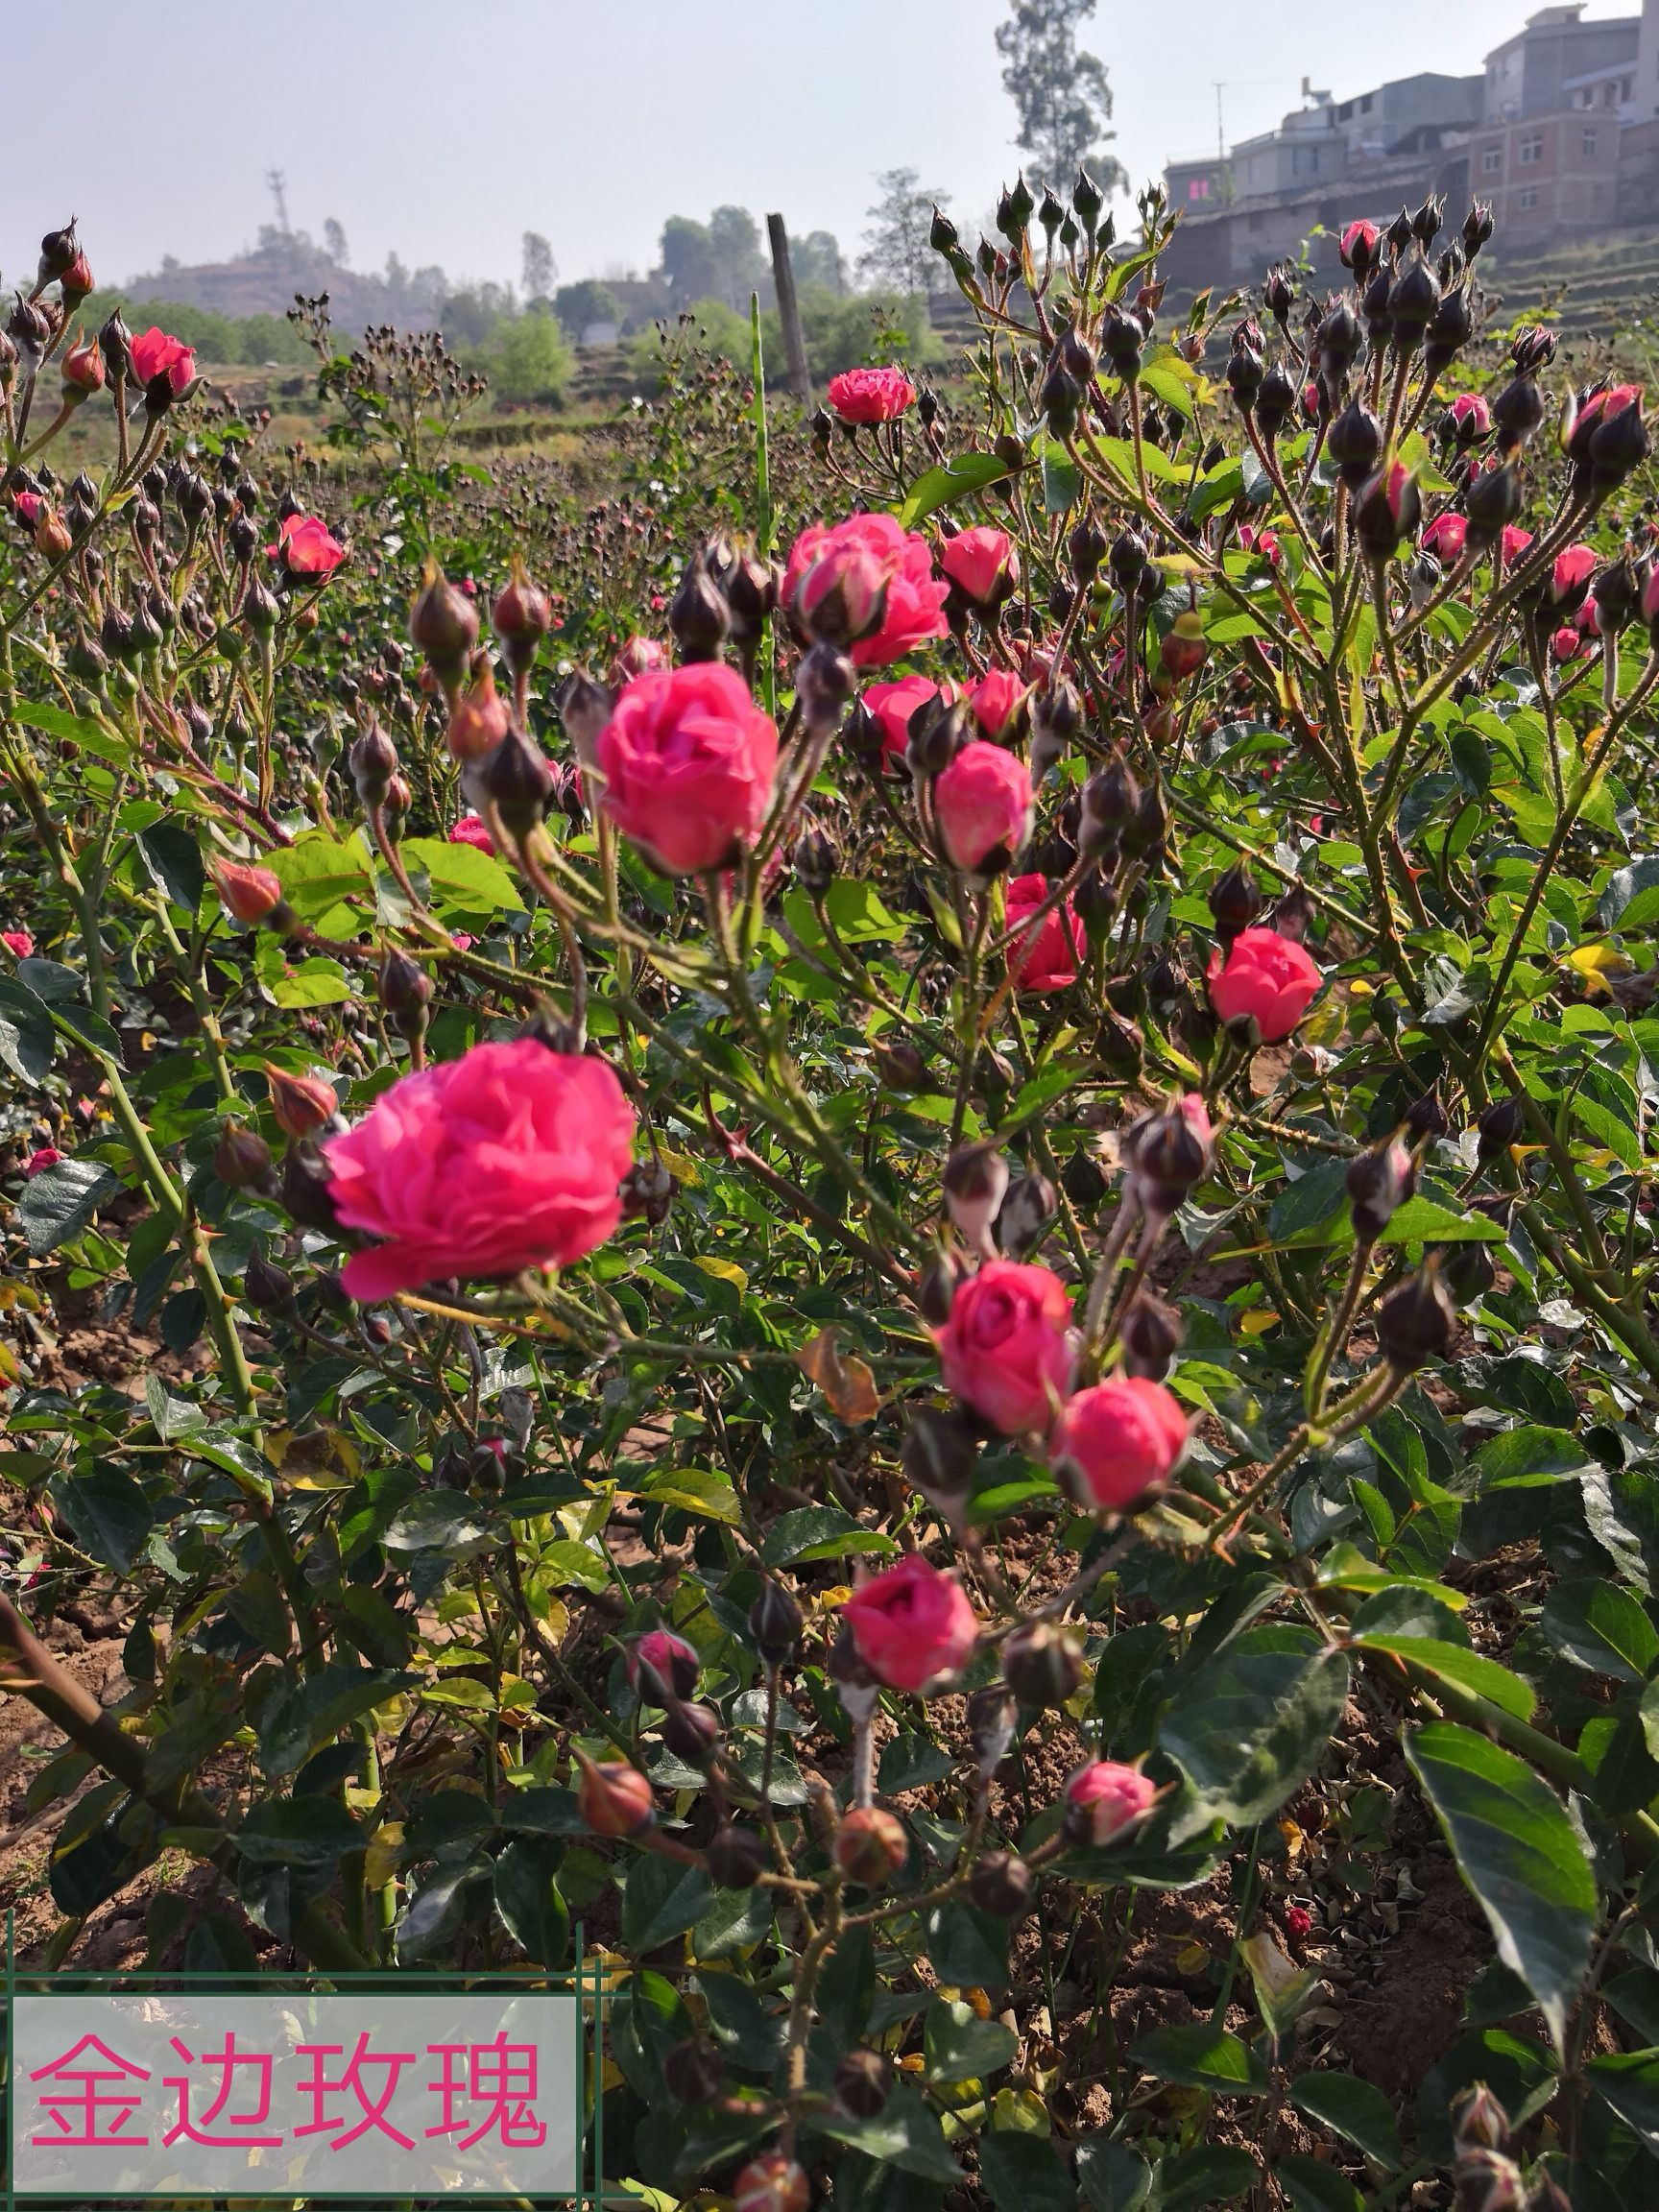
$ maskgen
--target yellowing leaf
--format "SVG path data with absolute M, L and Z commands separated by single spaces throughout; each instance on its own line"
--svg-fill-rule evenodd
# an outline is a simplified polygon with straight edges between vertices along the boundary
M 368 1845 L 365 1855 L 364 1875 L 365 1885 L 372 1889 L 383 1887 L 397 1873 L 404 1838 L 404 1825 L 400 1822 L 388 1822 L 381 1825 Z
M 1586 945 L 1575 948 L 1563 955 L 1561 964 L 1575 971 L 1581 978 L 1590 997 L 1613 996 L 1610 978 L 1633 973 L 1635 962 L 1622 951 L 1605 945 Z
M 1205 1944 L 1195 1939 L 1183 1944 L 1176 1953 L 1174 1963 L 1178 1972 L 1184 1975 L 1195 1975 L 1203 1970 L 1210 1959 L 1210 1954 Z
M 1277 1326 L 1281 1317 L 1274 1310 L 1259 1308 L 1246 1312 L 1239 1321 L 1239 1334 L 1248 1337 L 1260 1336 Z
M 731 1284 L 741 1293 L 747 1291 L 749 1279 L 745 1270 L 734 1262 L 723 1259 L 707 1256 L 696 1256 L 694 1263 L 707 1275 Z
M 798 1350 L 794 1358 L 805 1374 L 817 1385 L 838 1417 L 852 1426 L 873 1420 L 880 1407 L 871 1367 L 856 1357 L 843 1357 L 834 1331 L 822 1330 Z

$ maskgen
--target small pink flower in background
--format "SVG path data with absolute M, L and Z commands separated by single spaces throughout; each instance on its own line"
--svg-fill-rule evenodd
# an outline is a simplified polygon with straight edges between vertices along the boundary
M 1290 1905 L 1285 1908 L 1283 1917 L 1286 1934 L 1291 1940 L 1300 1942 L 1306 1939 L 1312 1931 L 1313 1921 L 1311 1913 L 1305 1907 Z
M 908 743 L 908 724 L 915 711 L 932 700 L 946 707 L 955 699 L 955 686 L 920 674 L 871 685 L 863 692 L 863 704 L 881 728 L 883 753 L 889 765 L 902 766 Z
M 860 1661 L 886 1687 L 922 1695 L 934 1683 L 956 1672 L 972 1653 L 978 1638 L 978 1622 L 955 1576 L 932 1567 L 919 1552 L 913 1552 L 856 1590 L 842 1607 Z
M 1016 674 L 1001 668 L 992 668 L 969 690 L 969 701 L 975 719 L 988 737 L 998 739 L 1004 737 L 1019 721 L 1027 697 L 1027 688 Z
M 947 1323 L 936 1334 L 944 1382 L 950 1392 L 1007 1436 L 1047 1431 L 1070 1386 L 1075 1357 L 1070 1301 L 1060 1279 L 1045 1266 L 994 1259 L 957 1289 Z
M 1029 772 L 1024 763 L 1003 748 L 984 740 L 971 740 L 938 777 L 933 789 L 934 809 L 947 854 L 955 866 L 970 874 L 980 871 L 989 859 L 1017 855 L 1030 836 L 1034 801 Z
M 1467 522 L 1463 517 L 1448 512 L 1436 517 L 1424 530 L 1421 540 L 1422 549 L 1448 567 L 1455 565 L 1463 554 L 1467 533 Z
M 1070 898 L 1046 915 L 1033 935 L 1026 926 L 1054 887 L 1039 873 L 1011 878 L 1006 887 L 1005 924 L 1010 939 L 1008 962 L 1016 986 L 1022 991 L 1046 992 L 1063 989 L 1075 980 L 1086 953 L 1086 939 Z
M 1223 962 L 1218 949 L 1213 957 L 1207 975 L 1210 998 L 1216 1016 L 1224 1023 L 1252 1020 L 1263 1044 L 1281 1041 L 1293 1031 L 1320 988 L 1323 974 L 1303 946 L 1268 928 L 1253 927 L 1239 932 Z
M 844 421 L 855 424 L 872 424 L 896 421 L 916 402 L 916 387 L 901 368 L 890 366 L 849 370 L 833 377 L 828 385 L 828 403 Z
M 276 542 L 265 548 L 268 555 L 280 559 L 289 574 L 299 577 L 327 577 L 347 557 L 347 550 L 319 517 L 291 516 L 282 518 Z
M 1532 542 L 1532 534 L 1512 524 L 1504 527 L 1502 533 L 1500 552 L 1501 566 L 1506 569 L 1512 565 Z
M 1048 1440 L 1050 1466 L 1058 1479 L 1083 1505 L 1106 1511 L 1125 1511 L 1165 1483 L 1186 1450 L 1190 1425 L 1180 1404 L 1163 1384 L 1142 1377 L 1115 1375 L 1069 1399 Z
M 496 851 L 493 839 L 482 819 L 475 813 L 469 813 L 457 819 L 447 833 L 447 841 L 466 845 L 493 856 Z
M 33 957 L 35 950 L 35 941 L 27 930 L 16 929 L 0 932 L 0 942 L 18 961 Z
M 1318 385 L 1315 381 L 1310 380 L 1304 386 L 1302 394 L 1302 406 L 1304 414 L 1310 421 L 1317 421 L 1321 411 L 1321 397 Z
M 49 1144 L 38 1148 L 24 1165 L 23 1172 L 26 1179 L 31 1179 L 61 1162 L 64 1156 L 59 1149 Z
M 1000 605 L 1018 587 L 1020 575 L 1019 556 L 1007 532 L 993 526 L 975 524 L 945 541 L 940 557 L 940 565 L 945 575 L 973 605 L 985 609 Z
M 1451 413 L 1460 439 L 1469 442 L 1486 436 L 1491 430 L 1491 413 L 1487 401 L 1479 395 L 1464 393 L 1452 402 Z
M 460 932 L 451 932 L 451 942 L 455 949 L 464 952 L 471 949 L 475 940 L 466 933 Z
M 1269 528 L 1257 529 L 1253 524 L 1243 524 L 1239 531 L 1239 543 L 1242 550 L 1255 555 L 1277 568 L 1283 558 L 1282 548 L 1277 534 Z
M 148 388 L 164 375 L 170 397 L 177 399 L 195 382 L 197 373 L 194 352 L 180 340 L 153 325 L 150 329 L 133 337 L 130 349 L 133 373 L 137 382 Z
M 613 686 L 618 688 L 637 676 L 670 666 L 670 657 L 666 647 L 660 640 L 636 634 L 628 637 L 618 649 L 611 668 L 611 680 Z
M 1156 1786 L 1136 1767 L 1108 1760 L 1092 1760 L 1071 1774 L 1064 1789 L 1067 1829 L 1079 1839 L 1099 1847 L 1112 1842 L 1142 1821 L 1157 1797 Z
M 349 1295 L 367 1302 L 450 1277 L 505 1277 L 531 1268 L 570 1264 L 610 1238 L 621 1218 L 619 1185 L 631 1163 L 636 1118 L 613 1070 L 597 1057 L 555 1054 L 533 1038 L 477 1045 L 460 1058 L 404 1077 L 384 1092 L 360 1122 L 323 1143 L 340 1221 L 385 1241 L 351 1257 L 343 1275 Z
M 943 611 L 950 588 L 933 577 L 931 553 L 925 538 L 903 532 L 895 518 L 888 514 L 859 514 L 832 526 L 813 525 L 800 535 L 790 552 L 781 591 L 782 605 L 804 630 L 811 627 L 802 602 L 805 593 L 807 610 L 822 598 L 843 569 L 860 583 L 871 569 L 878 570 L 886 589 L 877 629 L 859 636 L 850 649 L 855 666 L 883 666 L 948 632 Z M 805 588 L 808 575 L 827 562 L 832 565 L 812 578 L 812 589 Z
M 771 805 L 779 744 L 776 726 L 755 704 L 737 672 L 720 663 L 704 662 L 641 675 L 625 687 L 597 741 L 597 768 L 604 781 L 598 805 L 662 873 L 673 877 L 730 866 L 736 850 L 756 837 Z
M 1559 663 L 1570 661 L 1587 649 L 1587 639 L 1579 629 L 1572 625 L 1562 625 L 1553 632 L 1551 638 L 1550 649 L 1552 660 Z

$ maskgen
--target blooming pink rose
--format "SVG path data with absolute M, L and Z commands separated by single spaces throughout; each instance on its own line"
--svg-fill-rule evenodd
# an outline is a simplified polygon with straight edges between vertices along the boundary
M 958 869 L 974 874 L 993 854 L 1014 855 L 1024 846 L 1032 827 L 1034 802 L 1029 771 L 1022 760 L 999 746 L 980 739 L 969 742 L 937 778 L 933 794 L 935 812 L 948 856 Z
M 339 1221 L 387 1241 L 351 1257 L 343 1275 L 348 1293 L 364 1302 L 449 1277 L 498 1277 L 578 1260 L 610 1238 L 622 1216 L 618 1186 L 630 1166 L 636 1117 L 613 1070 L 592 1056 L 555 1054 L 534 1039 L 480 1044 L 460 1058 L 407 1075 L 385 1091 L 359 1123 L 324 1142 Z
M 35 942 L 31 934 L 25 930 L 18 929 L 0 932 L 0 942 L 19 960 L 31 958 L 35 951 Z
M 1275 1043 L 1291 1034 L 1320 988 L 1323 974 L 1304 947 L 1270 928 L 1251 927 L 1238 933 L 1223 961 L 1217 949 L 1206 975 L 1212 1004 L 1218 1019 L 1225 1023 L 1254 1020 L 1262 1043 Z
M 327 577 L 347 557 L 346 549 L 319 517 L 288 516 L 280 523 L 277 542 L 265 548 L 268 555 L 281 560 L 289 574 L 299 577 Z
M 886 665 L 929 640 L 948 634 L 943 611 L 949 588 L 933 579 L 930 552 L 925 538 L 903 532 L 892 515 L 857 514 L 833 526 L 813 525 L 800 535 L 791 549 L 781 591 L 782 604 L 801 628 L 811 631 L 810 617 L 831 589 L 844 590 L 856 618 L 868 611 L 866 602 L 877 577 L 884 592 L 873 629 L 853 628 L 852 659 L 857 666 Z
M 64 1157 L 60 1150 L 49 1144 L 37 1149 L 26 1162 L 23 1172 L 26 1179 L 32 1179 L 61 1161 Z
M 194 353 L 183 342 L 165 333 L 154 325 L 150 329 L 133 337 L 130 349 L 133 375 L 139 384 L 149 388 L 158 377 L 165 376 L 171 398 L 180 397 L 196 379 L 197 373 Z
M 1532 542 L 1532 534 L 1511 523 L 1503 529 L 1501 541 L 1501 566 L 1506 569 L 1512 566 Z
M 1018 587 L 1020 575 L 1019 556 L 1007 532 L 991 525 L 975 525 L 946 541 L 940 555 L 940 565 L 945 575 L 973 605 L 983 609 L 1000 605 Z
M 1051 1471 L 1080 1504 L 1107 1511 L 1124 1511 L 1166 1481 L 1187 1447 L 1190 1424 L 1179 1403 L 1163 1384 L 1142 1377 L 1114 1375 L 1068 1399 L 1048 1441 Z
M 1491 414 L 1487 401 L 1479 395 L 1464 393 L 1452 402 L 1451 413 L 1460 438 L 1471 441 L 1486 436 L 1491 428 Z
M 1073 1772 L 1065 1786 L 1064 1796 L 1068 1830 L 1081 1840 L 1099 1846 L 1110 1843 L 1142 1820 L 1157 1797 L 1156 1786 L 1137 1768 L 1114 1761 L 1092 1760 Z
M 1588 591 L 1590 581 L 1599 563 L 1599 557 L 1593 546 L 1580 542 L 1567 547 L 1554 559 L 1545 595 L 1552 611 L 1565 614 L 1576 612 Z
M 447 841 L 468 845 L 488 855 L 494 855 L 496 848 L 490 831 L 480 816 L 475 813 L 469 813 L 458 818 L 447 832 Z
M 1084 933 L 1070 898 L 1046 915 L 1033 935 L 1024 926 L 1053 888 L 1041 874 L 1030 874 L 1012 878 L 1006 886 L 1006 927 L 1011 939 L 1007 962 L 1016 986 L 1023 991 L 1046 992 L 1063 989 L 1075 980 L 1086 950 Z
M 857 1589 L 842 1607 L 859 1658 L 879 1682 L 893 1689 L 923 1695 L 933 1682 L 956 1673 L 974 1650 L 979 1626 L 971 1604 L 953 1575 L 935 1569 L 918 1552 L 911 1553 Z
M 919 674 L 902 679 L 870 685 L 862 695 L 862 704 L 880 725 L 884 759 L 890 767 L 902 765 L 908 743 L 910 717 L 923 706 L 934 701 L 945 707 L 954 701 L 954 686 Z
M 1069 1391 L 1074 1360 L 1071 1305 L 1060 1279 L 1045 1266 L 993 1259 L 957 1289 L 947 1323 L 936 1334 L 945 1387 L 1006 1435 L 1048 1431 L 1057 1404 Z
M 1447 512 L 1439 515 L 1422 531 L 1421 547 L 1448 568 L 1455 565 L 1463 554 L 1467 533 L 1467 521 L 1462 516 Z
M 663 874 L 676 877 L 729 865 L 736 848 L 754 839 L 771 804 L 779 743 L 774 722 L 757 708 L 737 672 L 723 664 L 707 662 L 645 673 L 627 684 L 597 741 L 597 765 L 604 781 L 599 806 Z
M 845 422 L 868 424 L 892 421 L 904 414 L 917 400 L 917 389 L 905 373 L 896 366 L 852 369 L 833 377 L 828 385 L 828 403 Z
M 1027 688 L 1012 671 L 994 667 L 978 680 L 968 695 L 975 719 L 988 737 L 1000 739 L 1008 733 L 1020 717 L 1027 696 Z

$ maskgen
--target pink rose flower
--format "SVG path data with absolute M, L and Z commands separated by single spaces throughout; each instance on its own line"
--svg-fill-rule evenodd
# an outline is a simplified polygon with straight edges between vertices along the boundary
M 1269 928 L 1252 927 L 1239 932 L 1223 962 L 1218 950 L 1212 959 L 1207 975 L 1211 1002 L 1218 1019 L 1224 1023 L 1253 1020 L 1263 1044 L 1281 1041 L 1294 1030 L 1320 988 L 1323 974 L 1303 946 Z
M 265 548 L 268 555 L 280 560 L 290 574 L 299 577 L 327 577 L 347 557 L 346 547 L 332 536 L 324 522 L 316 517 L 288 516 L 280 521 L 277 542 Z
M 1005 921 L 1010 939 L 1008 965 L 1017 988 L 1027 991 L 1046 992 L 1063 989 L 1075 980 L 1087 949 L 1084 933 L 1070 897 L 1044 918 L 1032 935 L 1024 926 L 1053 888 L 1041 874 L 1030 874 L 1012 878 L 1007 884 Z
M 12 502 L 13 511 L 26 526 L 34 528 L 47 505 L 40 494 L 25 491 L 14 494 Z
M 1592 546 L 1581 542 L 1566 547 L 1554 560 L 1545 593 L 1548 604 L 1556 613 L 1567 614 L 1575 613 L 1582 603 L 1600 558 Z
M 1114 1375 L 1068 1399 L 1049 1439 L 1049 1463 L 1057 1479 L 1081 1505 L 1106 1511 L 1124 1511 L 1163 1485 L 1186 1450 L 1190 1423 L 1179 1403 L 1163 1384 L 1142 1377 Z
M 755 839 L 771 805 L 779 744 L 776 727 L 757 707 L 734 669 L 709 661 L 640 675 L 626 685 L 597 741 L 597 767 L 605 781 L 597 799 L 602 809 L 663 875 L 676 876 L 713 870 L 730 864 L 737 848 Z
M 458 818 L 447 832 L 447 841 L 467 845 L 488 855 L 493 856 L 496 849 L 490 831 L 480 816 L 475 813 L 469 813 Z
M 1491 428 L 1491 414 L 1487 401 L 1479 395 L 1464 393 L 1452 402 L 1451 413 L 1458 434 L 1462 440 L 1472 442 L 1488 434 Z
M 1015 755 L 982 739 L 969 742 L 938 777 L 932 791 L 935 812 L 947 854 L 955 866 L 969 874 L 977 873 L 995 855 L 1003 863 L 1020 852 L 1030 835 L 1035 802 L 1028 768 Z
M 686 1699 L 694 1696 L 701 1661 L 695 1647 L 669 1630 L 660 1628 L 646 1631 L 626 1649 L 624 1665 L 630 1685 L 654 1703 L 665 1706 L 671 1696 Z
M 322 1145 L 332 1176 L 331 1191 L 341 1223 L 386 1240 L 350 1258 L 343 1274 L 348 1293 L 366 1302 L 448 1277 L 502 1277 L 529 1268 L 570 1264 L 611 1238 L 622 1217 L 618 1186 L 630 1166 L 636 1117 L 612 1068 L 590 1056 L 555 1054 L 534 1039 L 480 1044 L 460 1058 L 404 1077 L 385 1091 L 359 1123 Z
M 193 350 L 154 325 L 150 329 L 133 337 L 130 349 L 134 379 L 148 390 L 158 378 L 165 377 L 168 398 L 179 398 L 196 379 L 197 372 Z
M 871 595 L 878 584 L 885 593 L 874 614 L 875 628 L 847 627 L 854 662 L 859 666 L 886 665 L 947 632 L 944 611 L 949 586 L 935 581 L 926 540 L 902 531 L 892 515 L 856 514 L 832 526 L 813 525 L 800 535 L 791 549 L 781 592 L 782 604 L 800 628 L 812 635 L 813 614 L 834 596 L 846 596 L 854 625 L 872 617 Z
M 1137 1768 L 1113 1761 L 1092 1760 L 1072 1772 L 1064 1789 L 1067 1829 L 1076 1839 L 1099 1846 L 1111 1843 L 1143 1819 L 1157 1797 L 1156 1786 Z
M 1532 542 L 1532 534 L 1511 523 L 1503 528 L 1501 539 L 1501 566 L 1505 569 L 1510 568 Z
M 26 1179 L 32 1179 L 61 1161 L 64 1156 L 58 1148 L 49 1144 L 37 1149 L 25 1164 L 23 1173 Z
M 35 941 L 28 931 L 20 929 L 0 932 L 0 942 L 19 960 L 31 958 L 35 951 Z
M 833 377 L 828 385 L 828 402 L 844 422 L 869 424 L 897 421 L 914 404 L 917 397 L 916 387 L 901 368 L 892 366 L 852 369 Z
M 957 1289 L 948 1321 L 936 1334 L 945 1387 L 1005 1435 L 1048 1432 L 1058 1404 L 1069 1392 L 1074 1360 L 1071 1304 L 1060 1280 L 1045 1266 L 993 1259 Z
M 1270 528 L 1258 528 L 1250 524 L 1243 524 L 1239 531 L 1239 543 L 1242 550 L 1259 558 L 1275 567 L 1281 565 L 1284 556 L 1278 535 Z
M 1550 643 L 1551 657 L 1558 663 L 1571 661 L 1588 648 L 1588 641 L 1580 630 L 1571 624 L 1564 624 L 1552 633 Z
M 861 702 L 880 726 L 884 759 L 889 766 L 902 766 L 908 744 L 910 717 L 922 707 L 933 701 L 944 707 L 954 702 L 955 686 L 919 674 L 902 679 L 872 685 L 864 691 Z
M 1467 533 L 1467 522 L 1463 517 L 1448 512 L 1436 517 L 1422 533 L 1421 547 L 1447 567 L 1454 566 L 1463 554 Z
M 1027 695 L 1027 687 L 1014 672 L 993 667 L 974 685 L 968 695 L 975 719 L 988 738 L 1002 739 L 1020 719 Z
M 945 541 L 939 564 L 945 575 L 973 605 L 984 609 L 1001 605 L 1018 587 L 1021 572 L 1018 554 L 1007 533 L 992 525 L 974 525 Z
M 954 1575 L 934 1568 L 915 1551 L 861 1586 L 842 1607 L 860 1661 L 885 1687 L 924 1695 L 931 1684 L 955 1673 L 965 1663 L 977 1643 L 978 1620 Z

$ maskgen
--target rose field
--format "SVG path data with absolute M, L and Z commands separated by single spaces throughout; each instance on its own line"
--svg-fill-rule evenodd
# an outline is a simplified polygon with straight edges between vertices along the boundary
M 320 437 L 287 447 L 165 328 L 85 324 L 97 238 L 51 228 L 0 332 L 0 1894 L 27 1967 L 333 1975 L 602 1966 L 604 2167 L 612 2201 L 846 2212 L 1616 2212 L 1659 2201 L 1659 510 L 1638 349 L 1516 317 L 1482 280 L 1492 217 L 1430 202 L 1234 293 L 1165 294 L 1162 199 L 1120 239 L 1087 170 L 1065 195 L 1015 185 L 983 241 L 937 215 L 930 246 L 977 335 L 926 371 L 883 329 L 814 410 L 769 384 L 758 303 L 741 368 L 670 332 L 661 391 L 569 456 L 477 457 L 455 439 L 481 383 L 432 333 L 335 338 L 322 301 L 294 310 L 316 354 Z

